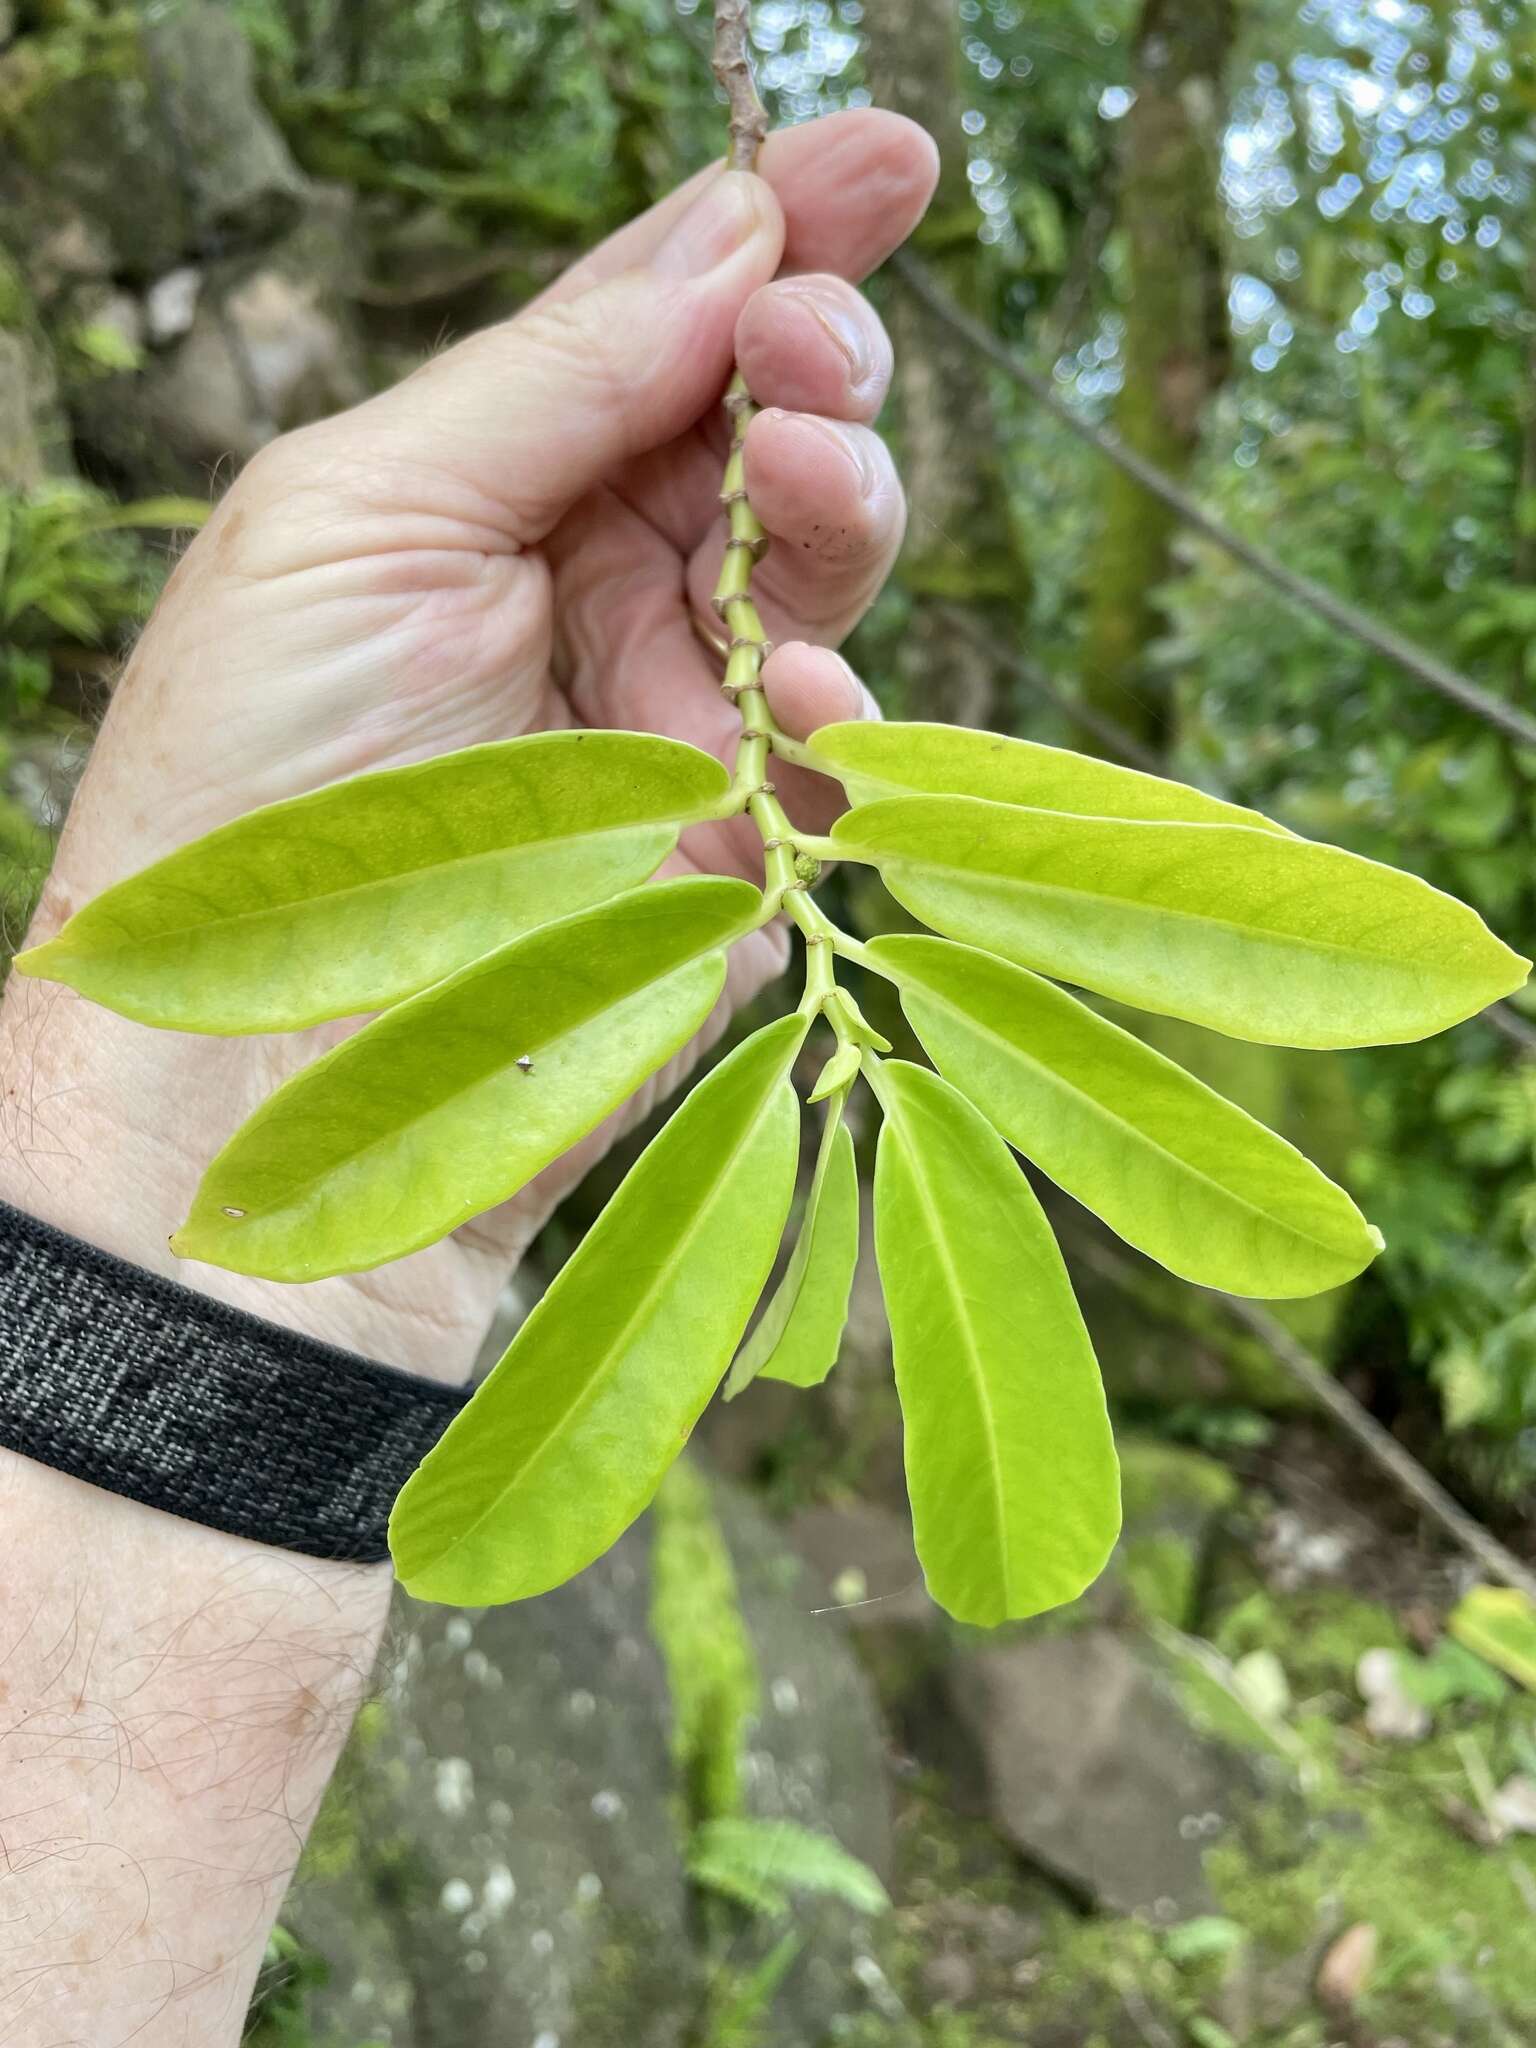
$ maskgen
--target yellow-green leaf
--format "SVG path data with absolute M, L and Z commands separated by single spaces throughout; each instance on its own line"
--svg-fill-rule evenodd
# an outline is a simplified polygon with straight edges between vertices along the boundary
M 922 935 L 877 938 L 867 949 L 871 962 L 898 982 L 905 1011 L 935 1064 L 1023 1154 L 1130 1243 L 1187 1280 L 1240 1294 L 1271 1298 L 1312 1294 L 1345 1283 L 1371 1262 L 1380 1242 L 1348 1196 L 1289 1144 L 1154 1050 L 1043 979 L 989 954 Z
M 172 854 L 87 903 L 52 940 L 16 959 L 22 973 L 67 983 L 102 1005 L 151 1025 L 222 1035 L 290 1030 L 383 1007 L 412 994 L 522 932 L 630 888 L 649 875 L 675 844 L 679 824 L 716 804 L 729 782 L 719 763 L 692 747 L 644 734 L 564 731 L 476 747 L 415 764 L 356 777 L 251 813 Z
M 618 1106 L 701 1026 L 724 985 L 726 944 L 749 928 L 761 905 L 760 892 L 743 881 L 697 877 L 660 882 L 522 936 L 384 1014 L 277 1090 L 213 1159 L 172 1248 L 180 1255 L 270 1279 L 301 1281 L 370 1268 L 423 1247 L 516 1192 Z
M 1074 1600 L 1104 1568 L 1119 1528 L 1118 1469 L 1096 1361 L 1055 1240 L 1023 1173 L 983 1115 L 943 1079 L 922 1068 L 893 1061 L 877 1069 L 877 1090 L 884 1113 L 874 1186 L 876 1248 L 891 1328 L 916 1544 L 930 1592 L 955 1618 L 985 1626 L 1032 1614 Z
M 952 794 L 1069 813 L 1110 818 L 1239 824 L 1281 835 L 1286 829 L 1256 811 L 1218 799 L 1192 786 L 1058 748 L 983 731 L 939 723 L 858 721 L 821 727 L 807 743 L 813 766 L 838 778 L 856 804 L 902 794 Z
M 844 1095 L 838 1094 L 830 1104 L 796 1245 L 782 1280 L 736 1360 L 725 1390 L 731 1399 L 759 1375 L 805 1388 L 822 1383 L 837 1360 L 858 1256 L 859 1194 L 853 1143 L 843 1119 Z
M 486 1380 L 404 1488 L 391 1517 L 391 1548 L 402 1583 L 418 1598 L 485 1605 L 527 1597 L 557 1586 L 600 1555 L 648 1504 L 724 1372 L 771 1267 L 793 1193 L 799 1113 L 787 1076 L 808 1027 L 794 1014 L 764 1028 L 742 1044 L 695 1089 L 647 1149 Z
M 1491 934 L 1475 912 L 1420 880 L 1330 846 L 1229 825 L 1109 820 L 1025 809 L 972 798 L 941 796 L 886 799 L 845 813 L 832 833 L 843 853 L 877 864 L 891 892 L 915 916 L 953 938 L 1141 1008 L 1187 1019 L 1235 1037 L 1309 1048 L 1416 1040 L 1461 1021 L 1523 984 L 1529 965 Z
M 1453 1611 L 1448 1622 L 1451 1635 L 1465 1647 L 1532 1692 L 1536 1692 L 1536 1606 L 1517 1588 L 1480 1585 L 1472 1587 Z

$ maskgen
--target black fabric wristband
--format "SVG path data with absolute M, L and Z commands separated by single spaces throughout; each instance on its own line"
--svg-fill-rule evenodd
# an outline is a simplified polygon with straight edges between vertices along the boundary
M 0 1446 L 122 1496 L 228 1533 L 323 1558 L 370 1562 L 387 1556 L 387 1521 L 395 1495 L 468 1398 L 469 1393 L 375 1363 L 222 1305 L 0 1204 Z

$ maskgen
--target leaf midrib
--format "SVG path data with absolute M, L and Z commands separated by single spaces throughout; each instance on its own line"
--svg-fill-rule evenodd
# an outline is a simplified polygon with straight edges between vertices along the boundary
M 782 1072 L 764 1093 L 737 1142 L 712 1178 L 689 1223 L 666 1260 L 647 1285 L 637 1305 L 615 1338 L 606 1346 L 602 1368 L 589 1374 L 582 1387 L 537 1445 L 496 1492 L 473 1522 L 464 1527 L 449 1545 L 435 1555 L 425 1569 L 434 1570 L 463 1547 L 516 1487 L 522 1484 L 547 1455 L 552 1444 L 561 1439 L 595 1398 L 598 1388 L 606 1382 L 629 1347 L 639 1324 L 651 1313 L 659 1297 L 673 1281 L 719 1199 L 727 1180 L 739 1169 L 740 1162 L 782 1085 Z
M 1012 1576 L 1006 1531 L 1009 1519 L 1006 1493 L 1002 1478 L 1002 1462 L 990 1403 L 986 1397 L 986 1379 L 965 1307 L 967 1297 L 960 1281 L 944 1227 L 941 1207 L 937 1204 L 920 1165 L 920 1148 L 912 1142 L 908 1117 L 898 1098 L 895 1121 L 907 1160 L 917 1198 L 938 1253 L 946 1284 L 956 1305 L 956 1316 L 964 1334 L 964 1348 L 986 1442 L 999 1535 L 999 1576 L 1002 1587 L 1005 1613 L 1012 1610 Z
M 136 935 L 131 934 L 108 945 L 92 944 L 88 954 L 76 946 L 66 949 L 77 957 L 103 958 L 119 952 L 168 943 L 187 936 L 296 915 L 319 906 L 330 906 L 440 872 L 496 862 L 531 851 L 544 851 L 658 829 L 678 833 L 683 828 L 679 821 L 670 818 L 636 821 L 579 832 L 513 842 L 497 848 L 425 863 L 368 881 L 225 915 Z
M 1360 944 L 1347 945 L 1162 904 L 1117 896 L 1104 891 L 1016 877 L 988 868 L 970 867 L 921 853 L 902 851 L 878 855 L 881 864 L 906 865 L 951 881 L 992 883 L 1001 888 L 1029 892 L 1082 905 L 1088 903 L 1230 933 L 1251 941 L 1257 939 L 1279 947 L 1336 959 L 1366 959 L 1419 974 L 1433 973 L 1439 962 L 1424 959 L 1402 960 Z M 1172 823 L 1180 821 L 1125 821 L 1121 823 Z M 1198 829 L 1244 829 L 1227 827 L 1194 827 Z
M 845 764 L 847 774 L 857 781 L 886 793 L 872 802 L 919 797 L 961 797 L 1044 814 L 1125 824 L 1172 823 L 1202 825 L 1221 825 L 1259 831 L 1267 837 L 1295 839 L 1297 835 L 1260 813 L 1199 791 L 1217 809 L 1215 815 L 1189 815 L 1121 812 L 1101 809 L 1085 810 L 1009 796 L 978 797 L 973 789 L 934 790 L 930 784 L 897 781 L 851 764 Z M 1153 782 L 1166 779 L 1149 775 Z
M 402 1141 L 408 1132 L 479 1088 L 504 1075 L 517 1061 L 511 1054 L 502 1065 L 486 1069 L 424 1107 L 412 1111 L 368 1141 L 336 1157 L 326 1169 L 326 1178 L 390 1144 Z M 547 1054 L 552 1046 L 593 1024 L 596 1019 L 641 994 L 657 989 L 666 981 L 723 950 L 726 940 L 714 940 L 646 980 L 638 981 L 583 1012 L 552 1037 L 527 1039 L 522 1042 L 522 1054 Z M 302 1184 L 298 1200 L 290 1198 L 252 1219 L 267 1224 L 293 1211 L 321 1183 L 319 1175 Z M 322 1069 L 324 1061 L 305 1071 L 305 1079 Z M 356 1040 L 348 1040 L 335 1050 L 342 1053 Z
M 1105 1100 L 1082 1089 L 1018 1045 L 955 1004 L 951 999 L 938 995 L 929 983 L 918 983 L 924 995 L 955 1016 L 961 1024 L 1017 1058 L 1020 1062 L 1093 1110 L 1142 1147 L 1174 1162 L 1179 1168 L 1255 1218 L 1286 1231 L 1290 1236 L 1335 1258 L 1341 1256 L 1337 1247 L 1267 1212 L 1165 1146 L 1115 1111 Z M 1267 1129 L 1255 1119 L 1250 1119 L 1259 1130 Z M 1226 1109 L 1235 1107 L 1216 1096 Z

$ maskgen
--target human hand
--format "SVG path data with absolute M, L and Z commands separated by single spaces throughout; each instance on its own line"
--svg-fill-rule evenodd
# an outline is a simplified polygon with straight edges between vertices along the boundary
M 850 286 L 910 232 L 933 189 L 935 154 L 923 133 L 894 115 L 860 111 L 770 137 L 757 176 L 707 171 L 584 260 L 521 316 L 460 344 L 375 401 L 274 443 L 249 465 L 179 566 L 122 682 L 75 804 L 33 934 L 35 944 L 102 888 L 245 811 L 349 774 L 572 723 L 659 731 L 731 759 L 738 722 L 700 638 L 724 536 L 717 497 L 727 435 L 719 400 L 734 354 L 761 406 L 746 443 L 748 489 L 774 544 L 755 581 L 768 632 L 781 645 L 764 672 L 773 714 L 791 735 L 863 711 L 868 698 L 832 649 L 877 593 L 902 537 L 902 498 L 889 457 L 868 426 L 889 379 L 889 349 L 874 313 Z M 388 1361 L 455 1378 L 468 1370 L 507 1271 L 550 1206 L 614 1135 L 608 1126 L 513 1201 L 443 1243 L 379 1272 L 291 1289 L 174 1261 L 165 1245 L 216 1145 L 278 1084 L 346 1027 L 284 1039 L 205 1040 L 143 1030 L 57 989 L 12 985 L 0 1038 L 11 1116 L 0 1195 L 115 1251 L 266 1316 Z M 757 830 L 739 818 L 688 832 L 679 862 L 716 872 L 758 873 Z M 784 935 L 770 927 L 737 946 L 714 1030 L 784 964 Z M 809 777 L 790 805 L 810 830 L 825 820 L 826 786 Z M 695 1045 L 648 1084 L 628 1113 L 642 1114 L 698 1055 Z

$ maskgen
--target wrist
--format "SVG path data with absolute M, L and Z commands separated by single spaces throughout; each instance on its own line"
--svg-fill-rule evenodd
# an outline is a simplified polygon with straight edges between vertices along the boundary
M 453 1383 L 468 1377 L 490 1305 L 474 1290 L 424 1287 L 410 1260 L 383 1271 L 297 1286 L 265 1282 L 173 1256 L 167 1240 L 185 1215 L 207 1162 L 226 1136 L 283 1077 L 287 1049 L 268 1041 L 209 1039 L 148 1029 L 91 1004 L 68 989 L 12 977 L 0 1002 L 0 1200 L 193 1291 L 344 1350 Z
M 8 1818 L 0 1890 L 8 1984 L 33 1986 L 41 2039 L 141 2048 L 235 2048 L 272 1920 L 367 1681 L 388 1601 L 388 1571 L 294 1557 L 171 1518 L 0 1451 L 0 1541 L 7 1561 L 0 1619 L 9 1648 L 0 1711 L 0 1767 Z

